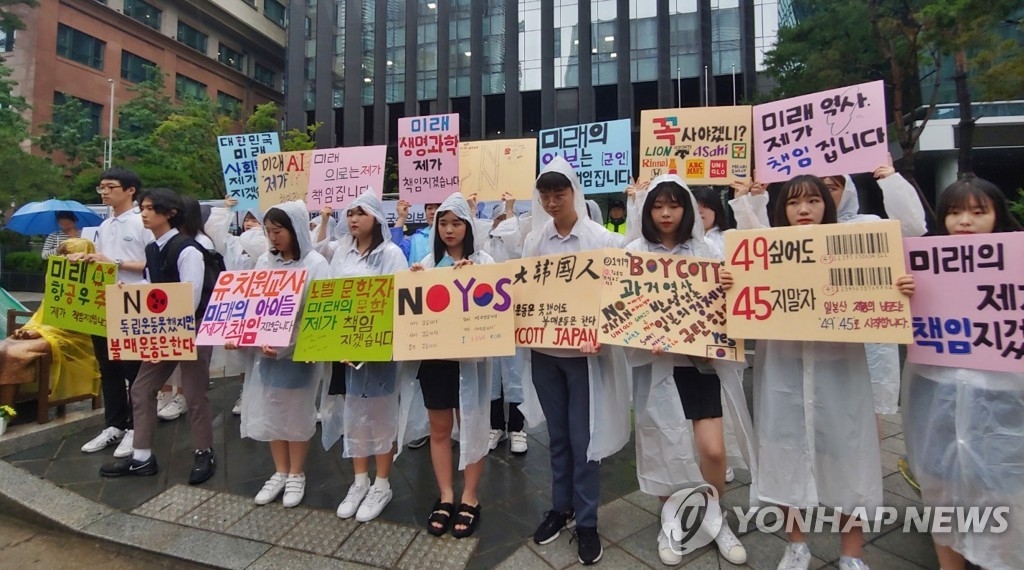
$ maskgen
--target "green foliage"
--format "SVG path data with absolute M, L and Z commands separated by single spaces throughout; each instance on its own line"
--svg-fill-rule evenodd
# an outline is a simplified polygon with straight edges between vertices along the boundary
M 225 192 L 216 137 L 226 134 L 230 119 L 222 115 L 220 110 L 214 103 L 204 100 L 187 100 L 182 106 L 157 128 L 152 137 L 153 142 L 158 149 L 163 161 L 152 160 L 152 164 L 189 173 L 189 184 L 174 189 L 201 199 L 223 197 Z
M 34 0 L 0 0 L 0 28 L 9 29 L 25 29 L 25 24 L 19 15 L 11 12 L 10 8 L 17 6 L 26 6 L 34 8 L 39 4 Z
M 29 251 L 30 247 L 29 237 L 20 233 L 8 230 L 0 230 L 0 249 L 9 252 L 14 252 Z
M 316 148 L 315 138 L 315 134 L 322 126 L 322 122 L 317 122 L 303 129 L 294 128 L 285 132 L 282 138 L 282 151 L 290 151 L 311 150 Z
M 1024 188 L 1019 188 L 1017 191 L 1015 200 L 1010 200 L 1008 204 L 1011 214 L 1019 221 L 1024 221 Z
M 9 253 L 4 256 L 4 268 L 8 271 L 14 272 L 35 273 L 42 273 L 45 269 L 46 263 L 38 253 L 22 251 Z
M 257 106 L 255 110 L 246 120 L 245 129 L 245 133 L 255 133 L 274 132 L 278 131 L 279 122 L 277 118 L 277 105 L 271 101 Z
M 322 127 L 322 123 L 318 122 L 301 129 L 294 128 L 282 133 L 280 138 L 282 151 L 290 151 L 311 150 L 317 147 L 314 138 L 317 131 Z M 275 103 L 269 102 L 257 106 L 255 112 L 248 117 L 245 127 L 245 133 L 277 132 L 279 125 L 277 115 L 278 109 Z
M 77 98 L 69 98 L 63 103 L 53 105 L 53 122 L 41 125 L 42 134 L 38 139 L 40 148 L 51 155 L 58 152 L 67 160 L 69 171 L 74 174 L 89 166 L 102 163 L 103 140 L 92 133 L 93 123 L 84 105 Z

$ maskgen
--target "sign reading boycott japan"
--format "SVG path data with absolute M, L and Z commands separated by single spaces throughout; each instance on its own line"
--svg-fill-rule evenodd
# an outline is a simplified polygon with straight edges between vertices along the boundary
M 305 200 L 309 185 L 312 151 L 293 151 L 260 155 L 258 160 L 259 182 L 259 209 L 264 212 L 274 206 L 288 201 L 299 200 Z
M 459 190 L 459 114 L 448 114 L 398 119 L 399 181 L 399 197 L 414 204 L 441 203 L 453 192 Z
M 582 343 L 598 344 L 598 316 L 605 254 L 600 250 L 568 254 L 536 257 L 513 260 L 503 264 L 513 277 L 513 293 L 515 301 L 515 338 L 517 347 L 578 349 Z
M 396 297 L 394 319 L 396 336 L 399 340 L 394 347 L 395 361 L 510 356 L 515 353 L 512 289 L 507 267 L 503 264 L 467 265 L 459 268 L 437 268 L 420 271 L 403 271 L 395 275 Z
M 385 161 L 387 146 L 376 146 L 337 148 L 314 150 L 311 161 L 308 191 L 306 195 L 307 208 L 311 211 L 318 211 L 325 206 L 329 206 L 335 210 L 341 210 L 368 189 L 376 190 L 378 197 L 383 190 Z
M 43 308 L 42 320 L 43 324 L 71 331 L 100 336 L 106 335 L 106 296 L 105 287 L 115 283 L 117 268 L 113 263 L 70 262 L 63 256 L 50 256 L 48 262 L 46 276 L 46 287 L 42 302 Z
M 228 341 L 238 346 L 261 346 L 282 347 L 289 346 L 296 319 L 302 307 L 302 294 L 308 271 L 304 269 L 264 269 L 221 272 L 199 329 L 196 344 L 201 345 L 224 346 Z
M 868 223 L 814 225 L 725 232 L 726 266 L 733 275 L 734 285 L 727 293 L 727 330 L 730 337 L 741 338 L 845 342 L 912 343 L 910 307 L 908 299 L 895 288 L 895 281 L 906 273 L 899 222 L 890 220 Z
M 755 169 L 758 180 L 766 183 L 784 181 L 801 174 L 824 176 L 860 172 L 869 172 L 886 163 L 888 154 L 886 135 L 885 102 L 883 81 L 876 81 L 767 103 L 753 107 Z
M 562 156 L 575 170 L 585 194 L 622 192 L 629 185 L 632 162 L 631 128 L 629 118 L 541 130 L 540 134 L 539 165 L 541 170 L 557 156 Z
M 299 324 L 299 334 L 293 359 L 297 361 L 314 361 L 387 362 L 392 360 L 394 279 L 391 275 L 368 277 L 346 278 L 312 281 Z
M 501 200 L 504 193 L 508 191 L 515 199 L 530 200 L 536 176 L 535 172 L 537 161 L 537 144 L 535 139 L 511 139 L 500 140 L 461 142 L 459 148 L 460 190 L 465 197 L 475 193 L 480 202 Z
M 720 262 L 716 260 L 607 249 L 605 253 L 598 339 L 601 343 L 627 347 L 649 349 L 660 346 L 667 352 L 721 359 L 743 360 L 742 343 L 726 335 L 726 317 L 725 296 L 719 284 Z
M 218 136 L 218 143 L 222 171 L 228 196 L 238 199 L 238 204 L 234 207 L 235 211 L 245 211 L 257 207 L 259 198 L 258 177 L 258 157 L 262 154 L 280 152 L 278 132 Z
M 907 266 L 915 279 L 915 293 L 911 301 L 913 317 L 913 343 L 908 348 L 907 361 L 917 363 L 1019 373 L 1024 371 L 1024 268 L 1019 261 L 1024 258 L 1024 235 L 1017 233 L 983 234 L 904 239 Z
M 736 179 L 744 179 L 750 176 L 752 130 L 750 105 L 729 107 L 713 107 L 647 110 L 641 112 L 640 129 L 640 161 L 639 180 L 648 181 L 660 175 L 674 173 L 691 184 L 726 184 Z
M 107 295 L 110 300 L 106 332 L 110 360 L 193 360 L 197 358 L 195 346 L 195 317 L 193 309 L 193 287 L 191 283 L 159 283 L 139 285 L 107 286 Z

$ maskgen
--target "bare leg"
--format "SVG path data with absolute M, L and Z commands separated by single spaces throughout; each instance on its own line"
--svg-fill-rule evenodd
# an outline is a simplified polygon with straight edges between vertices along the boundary
M 792 507 L 781 507 L 785 514 L 786 518 L 786 526 L 790 529 L 787 533 L 788 538 L 791 543 L 805 542 L 805 537 L 802 529 L 796 520 L 800 515 L 800 510 Z
M 369 457 L 357 457 L 352 459 L 353 463 L 354 474 L 358 475 L 361 474 L 367 474 L 369 467 Z
M 861 558 L 863 555 L 862 549 L 863 543 L 863 526 L 860 524 L 855 524 L 850 521 L 851 517 L 848 515 L 840 515 L 841 524 L 844 529 L 848 527 L 850 529 L 840 534 L 841 542 L 840 555 L 855 558 Z
M 290 469 L 286 472 L 291 475 L 296 475 L 304 473 L 304 465 L 310 446 L 310 441 L 287 442 Z
M 941 570 L 964 570 L 965 566 L 965 557 L 951 548 L 946 546 L 942 546 L 936 543 L 935 547 Z
M 376 455 L 375 459 L 377 471 L 376 476 L 380 478 L 389 478 L 390 472 L 394 458 L 395 448 L 393 444 L 391 449 L 388 453 Z
M 281 473 L 289 473 L 289 455 L 289 442 L 280 440 L 275 440 L 270 442 L 270 446 L 276 472 Z
M 709 418 L 693 421 L 693 426 L 696 444 L 700 457 L 700 471 L 705 481 L 714 486 L 720 498 L 724 492 L 725 476 L 727 465 L 724 438 L 723 423 L 721 418 Z
M 427 410 L 430 427 L 430 449 L 432 465 L 439 488 L 441 502 L 450 503 L 454 501 L 452 454 L 451 435 L 454 423 L 454 411 L 450 410 Z

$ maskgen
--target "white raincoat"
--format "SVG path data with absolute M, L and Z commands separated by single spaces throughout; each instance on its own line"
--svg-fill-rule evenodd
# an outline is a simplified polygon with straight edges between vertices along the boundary
M 668 496 L 682 488 L 703 482 L 691 424 L 685 416 L 673 375 L 673 368 L 677 366 L 692 366 L 691 361 L 686 356 L 669 354 L 655 356 L 648 350 L 626 348 L 625 353 L 633 373 L 633 400 L 636 419 L 636 442 L 637 474 L 641 491 L 651 495 Z M 711 360 L 722 384 L 723 428 L 728 428 L 725 441 L 729 466 L 747 468 L 755 481 L 755 462 L 753 425 L 748 409 L 742 383 L 746 364 L 720 360 Z M 683 246 L 686 256 L 721 259 L 722 252 L 712 244 L 705 241 L 703 223 L 697 214 L 690 238 Z M 664 182 L 674 182 L 686 189 L 694 212 L 698 211 L 696 202 L 683 180 L 675 175 L 663 175 L 654 179 L 649 187 L 653 188 Z M 641 237 L 626 246 L 627 251 L 653 251 L 652 245 Z M 646 200 L 650 193 L 644 193 L 641 199 Z
M 496 400 L 504 395 L 504 400 L 511 403 L 519 404 L 523 402 L 522 383 L 522 371 L 525 355 L 528 350 L 524 348 L 517 348 L 515 356 L 493 358 L 493 367 L 491 387 L 491 400 Z M 514 224 L 518 229 L 518 220 L 514 218 L 504 220 L 495 228 L 488 226 L 487 240 L 482 247 L 493 258 L 496 263 L 501 263 L 513 258 L 519 258 L 521 250 L 510 251 L 509 246 L 501 237 L 496 236 L 494 232 L 501 233 L 502 224 L 506 230 Z M 492 220 L 505 213 L 504 204 L 498 203 L 492 210 Z
M 398 434 L 399 407 L 396 366 L 394 362 L 367 362 L 358 371 L 352 367 L 346 367 L 346 395 L 328 395 L 329 383 L 325 383 L 321 396 L 322 442 L 325 449 L 329 449 L 344 434 L 343 457 L 366 457 L 389 453 Z M 354 263 L 345 263 L 356 244 L 350 233 L 338 241 L 324 241 L 315 245 L 330 261 L 329 274 L 331 278 L 390 275 L 407 269 L 407 262 L 401 250 L 392 242 L 381 202 L 373 190 L 368 190 L 349 204 L 345 211 L 345 217 L 350 209 L 359 208 L 376 218 L 383 236 L 383 243 L 365 256 L 359 256 Z
M 241 403 L 241 436 L 263 441 L 308 441 L 316 432 L 316 397 L 318 388 L 330 369 L 323 363 L 305 363 L 292 361 L 298 328 L 294 328 L 289 346 L 277 348 L 278 357 L 268 357 L 258 348 L 241 349 L 253 355 L 246 370 L 246 380 Z M 328 278 L 328 262 L 314 250 L 307 229 L 307 215 L 305 202 L 297 200 L 272 207 L 286 213 L 294 228 L 301 255 L 299 260 L 286 260 L 276 253 L 268 251 L 257 260 L 254 269 L 307 269 L 307 278 L 302 297 L 304 306 L 305 293 L 311 280 Z M 302 323 L 301 312 L 295 322 Z

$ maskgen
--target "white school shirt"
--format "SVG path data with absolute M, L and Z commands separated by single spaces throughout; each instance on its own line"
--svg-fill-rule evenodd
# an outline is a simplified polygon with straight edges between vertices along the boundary
M 145 245 L 154 240 L 152 232 L 144 228 L 139 211 L 133 207 L 117 216 L 112 216 L 103 221 L 99 227 L 97 234 L 96 243 L 97 252 L 103 254 L 112 261 L 118 259 L 125 261 L 145 261 Z M 118 272 L 118 280 L 128 284 L 136 284 L 144 281 L 143 272 L 130 271 L 122 268 Z
M 544 228 L 545 232 L 538 244 L 537 256 L 543 256 L 561 254 L 581 253 L 582 245 L 579 237 L 582 226 L 585 222 L 583 218 L 579 218 L 568 235 L 564 237 L 559 234 L 553 223 Z M 532 349 L 545 355 L 560 358 L 574 358 L 588 356 L 577 349 L 568 349 L 546 348 L 537 347 Z
M 202 288 L 205 276 L 205 260 L 202 253 L 194 247 L 185 247 L 180 253 L 177 262 L 180 283 L 191 283 L 193 291 L 193 311 L 198 310 Z M 162 251 L 170 239 L 179 233 L 177 229 L 172 228 L 156 240 L 157 248 Z M 143 282 L 151 283 L 147 268 Z

